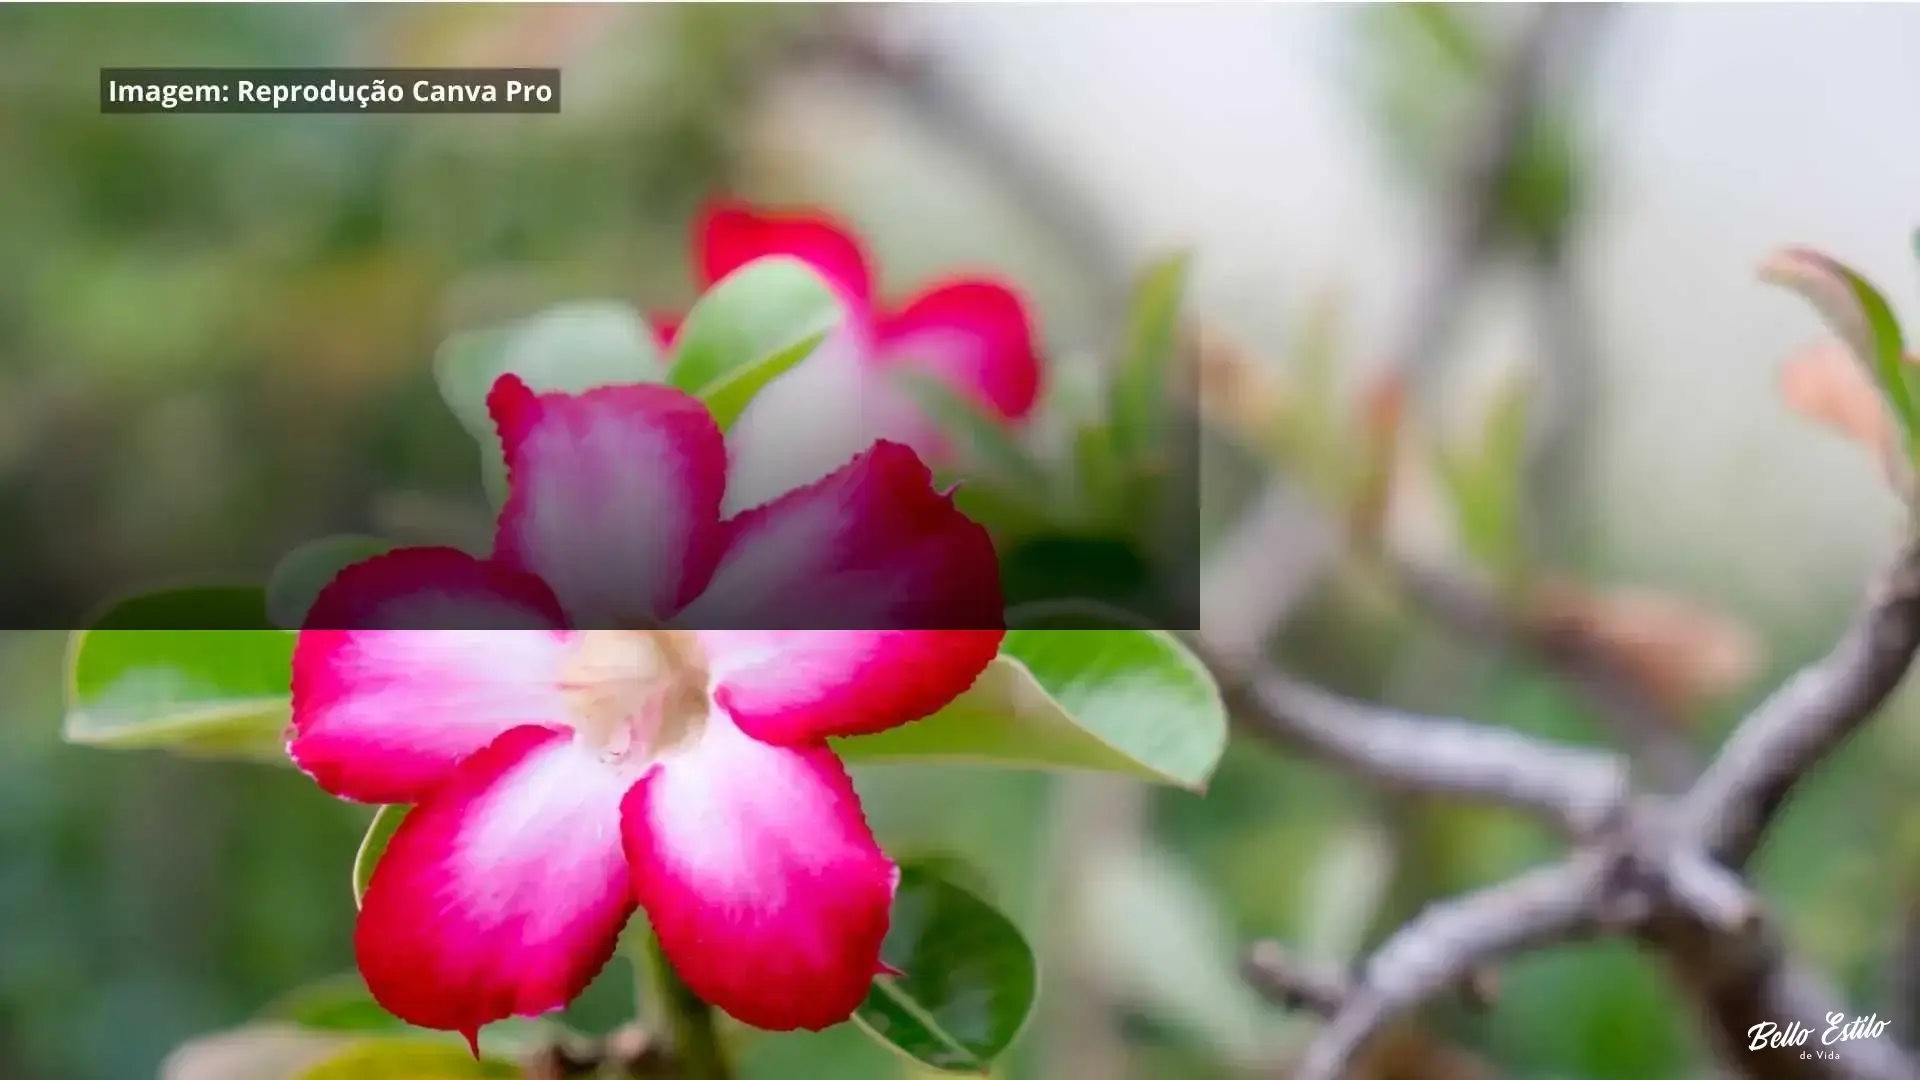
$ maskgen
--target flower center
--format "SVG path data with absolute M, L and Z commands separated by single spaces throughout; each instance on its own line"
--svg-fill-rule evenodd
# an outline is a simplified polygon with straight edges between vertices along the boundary
M 708 674 L 705 656 L 695 636 L 685 631 L 657 630 L 583 631 L 562 670 L 560 684 L 578 739 L 608 762 L 619 762 L 633 753 L 650 760 L 674 749 L 699 733 L 708 714 Z

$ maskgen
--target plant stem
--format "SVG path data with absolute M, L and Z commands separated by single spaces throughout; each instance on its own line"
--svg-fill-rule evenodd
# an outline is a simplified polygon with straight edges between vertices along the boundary
M 654 1034 L 667 1036 L 678 1071 L 674 1074 L 684 1080 L 733 1080 L 734 1074 L 718 1031 L 714 1009 L 687 986 L 664 956 L 653 933 L 643 931 L 631 933 L 622 947 L 634 965 L 639 1018 Z

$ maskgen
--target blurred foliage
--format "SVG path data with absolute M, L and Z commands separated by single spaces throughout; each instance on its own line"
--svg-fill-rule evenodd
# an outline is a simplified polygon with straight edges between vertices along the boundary
M 1502 34 L 1511 11 L 1490 10 L 1473 5 L 1441 3 L 1391 3 L 1356 8 L 1362 54 L 1357 68 L 1389 157 L 1407 177 L 1426 191 L 1445 184 L 1458 164 L 1462 133 L 1496 88 L 1506 48 Z M 1505 240 L 1535 251 L 1557 250 L 1586 199 L 1588 161 L 1567 107 L 1550 99 L 1525 129 L 1496 203 L 1499 229 Z
M 730 140 L 773 35 L 810 11 L 722 5 L 618 7 L 6 6 L 0 15 L 0 612 L 9 627 L 64 625 L 95 598 L 168 570 L 231 570 L 262 580 L 280 553 L 317 534 L 425 528 L 397 511 L 413 492 L 483 508 L 473 445 L 434 392 L 430 358 L 444 336 L 566 300 L 607 296 L 665 308 L 688 300 L 686 222 L 701 195 L 734 182 Z M 296 986 L 351 970 L 349 870 L 370 812 L 329 800 L 292 772 L 61 747 L 56 740 L 61 633 L 0 634 L 0 1075 L 10 1080 L 149 1080 L 165 1051 L 191 1035 L 243 1022 Z M 1156 795 L 1149 872 L 1192 878 L 1119 910 L 1124 939 L 1206 940 L 1175 923 L 1352 949 L 1329 913 L 1380 924 L 1389 917 L 1354 862 L 1356 846 L 1397 820 L 1344 776 L 1252 746 L 1234 746 L 1207 797 Z M 1761 875 L 1793 940 L 1864 1003 L 1874 1000 L 1888 923 L 1920 853 L 1912 730 L 1897 717 L 1842 754 L 1811 783 L 1763 855 Z M 540 54 L 568 66 L 562 117 L 100 117 L 92 70 L 111 64 L 295 65 L 482 62 Z M 1510 1065 L 1513 1077 L 1654 1080 L 1685 1075 L 1700 1058 L 1689 1017 L 1650 962 L 1621 947 L 1567 949 L 1515 964 L 1490 1020 L 1435 1017 L 1447 1034 Z M 1581 704 L 1537 672 L 1475 654 L 1432 627 L 1364 609 L 1331 587 L 1300 618 L 1285 645 L 1289 662 L 1338 689 L 1400 705 L 1462 712 L 1580 743 L 1603 737 Z M 868 770 L 858 779 L 877 829 L 892 848 L 959 853 L 1029 930 L 1041 924 L 1049 779 L 966 768 Z M 1484 70 L 1489 37 L 1454 7 L 1379 7 L 1382 128 L 1417 173 L 1435 169 Z M 1491 813 L 1415 808 L 1421 858 L 1398 873 L 1391 908 L 1494 880 L 1551 851 L 1538 831 Z M 1139 1076 L 1237 1079 L 1242 1024 L 1193 1022 L 1190 995 L 1127 1002 Z M 748 1080 L 905 1080 L 907 1066 L 851 1029 L 746 1042 Z M 1507 205 L 1510 228 L 1547 244 L 1584 195 L 1572 142 L 1556 119 L 1538 131 Z M 631 1013 L 629 977 L 615 966 L 564 1018 L 585 1031 L 604 1031 Z M 1782 666 L 1814 654 L 1840 618 L 1840 599 L 1769 635 Z M 1354 413 L 1296 417 L 1273 437 L 1324 449 Z M 1720 734 L 1730 710 L 1699 718 L 1702 742 Z M 1298 1027 L 1264 1013 L 1276 1037 Z

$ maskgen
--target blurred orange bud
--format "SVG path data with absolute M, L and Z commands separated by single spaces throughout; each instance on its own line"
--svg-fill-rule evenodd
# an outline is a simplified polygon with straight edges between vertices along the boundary
M 1363 397 L 1362 416 L 1364 426 L 1376 444 L 1396 442 L 1405 417 L 1408 398 L 1407 380 L 1399 370 L 1389 370 L 1378 375 L 1371 381 Z
M 1750 630 L 1737 620 L 1683 598 L 1649 590 L 1629 589 L 1601 592 L 1570 581 L 1543 579 L 1531 589 L 1528 614 L 1533 627 L 1550 640 L 1594 651 L 1668 711 L 1682 716 L 1712 699 L 1735 690 L 1755 674 L 1763 659 L 1762 647 Z
M 1360 425 L 1365 441 L 1366 461 L 1354 499 L 1351 525 L 1356 541 L 1365 545 L 1377 545 L 1387 518 L 1396 478 L 1401 438 L 1408 403 L 1407 381 L 1399 370 L 1390 369 L 1374 377 L 1363 392 L 1360 411 Z
M 1207 421 L 1258 447 L 1269 446 L 1281 413 L 1282 397 L 1277 380 L 1261 366 L 1260 361 L 1250 350 L 1213 327 L 1201 325 L 1193 331 L 1190 352 L 1196 368 L 1202 414 Z
M 1791 410 L 1865 447 L 1878 460 L 1890 483 L 1899 489 L 1907 485 L 1907 468 L 1903 465 L 1900 432 L 1871 378 L 1841 342 L 1828 342 L 1806 347 L 1781 366 L 1778 389 L 1785 404 Z M 1910 354 L 1906 361 L 1917 362 Z

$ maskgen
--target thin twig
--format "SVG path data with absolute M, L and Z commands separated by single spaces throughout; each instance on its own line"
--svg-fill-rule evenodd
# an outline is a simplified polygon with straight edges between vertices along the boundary
M 1345 1001 L 1309 1048 L 1294 1080 L 1342 1080 L 1352 1060 L 1381 1029 L 1451 987 L 1461 985 L 1475 971 L 1493 965 L 1517 952 L 1573 939 L 1597 924 L 1596 900 L 1608 865 L 1598 858 L 1550 865 L 1475 894 L 1438 903 L 1407 924 L 1377 951 Z
M 1606 817 L 1602 831 L 1586 834 L 1570 861 L 1489 890 L 1443 903 L 1404 927 L 1369 961 L 1365 974 L 1309 1049 L 1303 1080 L 1338 1080 L 1382 1025 L 1506 952 L 1576 938 L 1592 927 L 1636 937 L 1658 952 L 1701 1011 L 1714 1046 L 1730 1065 L 1761 1080 L 1920 1080 L 1920 1067 L 1891 1040 L 1858 1040 L 1837 1056 L 1746 1049 L 1756 1024 L 1797 1022 L 1824 1031 L 1829 1014 L 1846 1012 L 1843 999 L 1818 976 L 1793 966 L 1761 917 L 1761 905 L 1737 873 L 1792 786 L 1877 711 L 1920 649 L 1920 540 L 1903 547 L 1840 645 L 1753 711 L 1708 774 L 1678 802 L 1645 795 Z M 1471 783 L 1453 766 L 1434 768 L 1432 759 L 1456 752 L 1443 747 L 1467 725 L 1459 721 L 1418 721 L 1264 676 L 1249 701 L 1274 713 L 1255 719 L 1256 730 L 1281 733 L 1364 776 L 1439 794 L 1490 796 L 1567 821 L 1565 797 L 1489 781 L 1515 763 L 1560 749 L 1514 733 L 1468 767 Z M 1750 806 L 1740 827 L 1719 831 L 1702 828 L 1702 807 Z M 1427 742 L 1419 728 L 1435 723 L 1449 736 Z M 1488 768 L 1488 755 L 1508 762 Z
M 1437 258 L 1417 298 L 1394 362 L 1413 386 L 1420 387 L 1437 370 L 1462 306 L 1462 295 L 1472 282 L 1474 266 L 1484 258 L 1495 236 L 1502 192 L 1538 109 L 1545 84 L 1559 50 L 1588 32 L 1591 23 L 1608 7 L 1602 4 L 1539 4 L 1533 20 L 1514 47 L 1478 123 L 1464 141 L 1451 195 L 1443 205 L 1446 232 L 1437 249 Z
M 1116 326 L 1130 290 L 1129 260 L 1116 239 L 1118 233 L 1085 196 L 1039 150 L 1012 127 L 975 101 L 953 78 L 940 54 L 903 38 L 901 24 L 886 22 L 887 12 L 836 13 L 824 23 L 822 32 L 795 43 L 794 60 L 815 63 L 879 87 L 908 109 L 924 128 L 969 158 L 983 175 L 992 177 L 1035 228 L 1050 234 L 1095 290 L 1100 310 L 1113 313 Z
M 1743 935 L 1756 929 L 1762 917 L 1762 905 L 1741 879 L 1695 850 L 1687 848 L 1673 853 L 1666 869 L 1668 883 L 1678 904 L 1698 915 L 1703 923 L 1727 935 Z
M 1920 644 L 1920 537 L 1907 541 L 1841 639 L 1826 656 L 1797 673 L 1742 721 L 1688 796 L 1685 806 L 1706 849 L 1728 866 L 1743 867 L 1795 784 L 1866 722 L 1901 683 Z
M 1249 984 L 1266 999 L 1288 1009 L 1303 1010 L 1326 1020 L 1341 1010 L 1353 991 L 1352 981 L 1345 973 L 1295 959 L 1275 942 L 1265 941 L 1252 946 L 1243 960 L 1242 971 Z M 1499 1071 L 1479 1055 L 1456 1046 L 1413 1023 L 1403 1022 L 1390 1029 L 1380 1041 L 1379 1049 L 1370 1055 L 1368 1074 L 1378 1080 L 1491 1080 Z M 1475 972 L 1459 990 L 1473 1007 L 1483 1009 L 1491 992 L 1486 972 Z
M 1593 319 L 1566 244 L 1532 258 L 1526 277 L 1543 360 L 1535 396 L 1529 407 L 1525 486 L 1530 509 L 1529 541 L 1548 551 L 1565 553 L 1590 523 L 1587 454 L 1606 402 L 1601 377 L 1603 362 Z
M 1817 1034 L 1825 1030 L 1833 1013 L 1851 1016 L 1843 996 L 1822 977 L 1788 962 L 1777 939 L 1767 932 L 1734 939 L 1697 924 L 1662 920 L 1651 925 L 1641 936 L 1663 959 L 1672 978 L 1695 1004 L 1716 1054 L 1741 1074 L 1759 1080 L 1917 1080 L 1920 1066 L 1906 1056 L 1892 1038 L 1868 1039 L 1818 1049 L 1839 1051 L 1829 1058 L 1796 1048 L 1750 1049 L 1757 1025 L 1800 1023 Z
M 1347 1002 L 1353 988 L 1347 974 L 1328 965 L 1311 963 L 1292 956 L 1276 942 L 1262 941 L 1250 948 L 1242 961 L 1242 973 L 1248 984 L 1269 1001 L 1289 1009 L 1303 1010 L 1324 1019 L 1333 1017 Z
M 1228 688 L 1235 699 L 1257 703 L 1258 709 L 1240 711 L 1247 731 L 1339 764 L 1358 776 L 1387 787 L 1517 807 L 1536 813 L 1573 837 L 1594 835 L 1618 812 L 1629 793 L 1624 761 L 1614 754 L 1546 743 L 1511 730 L 1454 719 L 1410 714 L 1352 701 L 1270 671 Z
M 1402 595 L 1449 630 L 1526 657 L 1563 679 L 1586 699 L 1656 790 L 1673 793 L 1682 791 L 1699 776 L 1702 755 L 1685 735 L 1683 724 L 1587 636 L 1555 633 L 1514 612 L 1494 590 L 1462 575 L 1403 561 L 1389 569 Z
M 1661 955 L 1697 1007 L 1724 1062 L 1762 1080 L 1920 1080 L 1920 1068 L 1890 1040 L 1861 1040 L 1836 1057 L 1745 1049 L 1757 1024 L 1799 1022 L 1819 1031 L 1846 1003 L 1820 977 L 1793 966 L 1761 920 L 1761 906 L 1738 873 L 1791 787 L 1881 706 L 1920 648 L 1920 586 L 1915 585 L 1918 541 L 1902 550 L 1837 648 L 1756 708 L 1731 738 L 1717 763 L 1683 799 L 1637 798 L 1577 848 L 1573 864 L 1608 869 L 1587 882 L 1584 910 L 1565 893 L 1525 914 L 1505 908 L 1506 886 L 1454 900 L 1407 925 L 1368 962 L 1367 975 L 1309 1049 L 1307 1080 L 1337 1080 L 1384 1021 L 1400 1015 L 1504 948 L 1553 943 L 1552 925 L 1578 933 L 1577 910 L 1610 932 L 1635 935 Z M 1529 788 L 1521 799 L 1483 778 L 1463 784 L 1453 769 L 1432 769 L 1425 760 L 1435 747 L 1404 717 L 1281 682 L 1282 694 L 1256 694 L 1251 700 L 1278 714 L 1255 721 L 1261 730 L 1280 730 L 1362 775 L 1456 796 L 1483 796 L 1489 786 L 1553 819 L 1565 820 L 1565 802 Z M 1750 806 L 1742 826 L 1719 832 L 1702 827 L 1701 807 Z M 1495 753 L 1520 761 L 1556 749 L 1511 731 Z M 1496 937 L 1474 932 L 1493 926 L 1504 928 Z M 1412 744 L 1388 745 L 1391 731 Z

